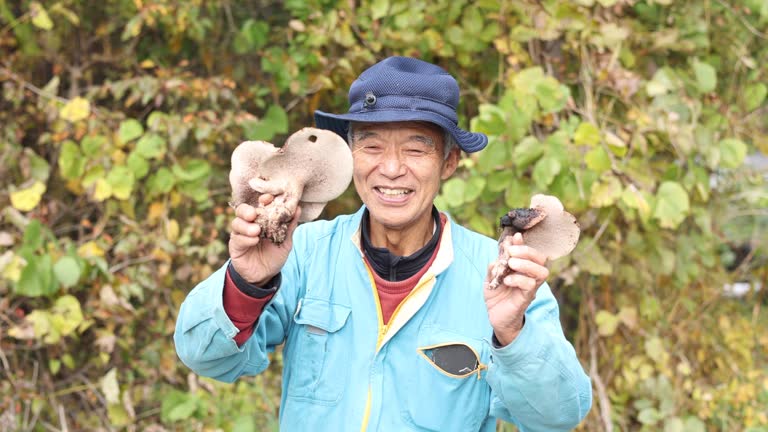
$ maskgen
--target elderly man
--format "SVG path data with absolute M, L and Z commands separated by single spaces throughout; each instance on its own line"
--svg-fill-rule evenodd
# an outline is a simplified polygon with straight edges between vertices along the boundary
M 365 205 L 354 214 L 297 226 L 298 210 L 289 229 L 289 239 L 279 246 L 259 237 L 254 208 L 244 203 L 236 208 L 229 245 L 230 261 L 191 292 L 181 308 L 174 337 L 180 359 L 198 374 L 227 382 L 266 370 L 269 352 L 284 342 L 280 427 L 286 431 L 495 431 L 497 417 L 515 424 L 523 431 L 569 431 L 583 419 L 591 405 L 591 385 L 559 324 L 559 308 L 545 281 L 548 274 L 542 254 L 524 244 L 519 234 L 506 244 L 511 272 L 496 291 L 488 289 L 491 265 L 498 259 L 499 247 L 496 241 L 465 229 L 432 205 L 441 183 L 455 172 L 462 150 L 475 153 L 487 145 L 487 137 L 457 127 L 458 86 L 451 75 L 434 65 L 413 58 L 391 57 L 369 68 L 351 85 L 349 113 L 337 115 L 316 111 L 316 125 L 346 137 L 353 152 L 355 189 Z

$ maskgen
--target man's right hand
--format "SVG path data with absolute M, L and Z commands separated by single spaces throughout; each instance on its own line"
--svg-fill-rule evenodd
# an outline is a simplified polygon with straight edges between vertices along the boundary
M 292 247 L 292 234 L 297 226 L 301 211 L 300 207 L 298 207 L 290 223 L 286 239 L 282 244 L 277 245 L 268 239 L 260 237 L 261 227 L 255 221 L 257 214 L 256 208 L 244 203 L 237 206 L 235 213 L 236 217 L 232 220 L 229 244 L 229 254 L 235 271 L 247 281 L 257 286 L 263 286 L 280 272 L 287 259 Z

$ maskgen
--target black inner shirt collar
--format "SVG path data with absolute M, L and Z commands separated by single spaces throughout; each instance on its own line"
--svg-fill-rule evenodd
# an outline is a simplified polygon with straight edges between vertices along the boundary
M 433 205 L 432 214 L 436 228 L 430 241 L 423 247 L 411 255 L 407 256 L 398 256 L 393 254 L 386 248 L 378 248 L 373 246 L 370 239 L 370 231 L 369 212 L 366 207 L 362 218 L 361 233 L 363 251 L 374 271 L 382 278 L 391 282 L 402 281 L 418 273 L 429 260 L 438 244 L 441 228 L 441 220 L 438 210 Z

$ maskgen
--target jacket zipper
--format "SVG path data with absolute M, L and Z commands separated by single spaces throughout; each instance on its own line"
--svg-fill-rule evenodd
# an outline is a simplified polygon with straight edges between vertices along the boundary
M 417 284 L 402 301 L 398 305 L 391 315 L 387 325 L 383 324 L 383 318 L 380 301 L 376 287 L 375 280 L 367 263 L 363 258 L 363 263 L 367 271 L 373 293 L 377 314 L 377 322 L 378 332 L 375 352 L 374 357 L 378 354 L 385 336 L 389 328 L 389 323 L 392 323 L 400 310 L 401 306 L 409 300 L 414 293 L 433 278 L 429 278 Z M 372 393 L 370 378 L 369 383 L 367 398 L 364 411 L 363 421 L 361 427 L 361 432 L 366 432 L 369 420 L 371 407 Z

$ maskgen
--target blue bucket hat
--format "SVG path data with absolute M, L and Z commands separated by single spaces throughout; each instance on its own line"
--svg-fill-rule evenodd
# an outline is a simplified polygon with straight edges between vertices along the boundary
M 438 125 L 451 134 L 461 149 L 468 153 L 477 152 L 487 145 L 488 139 L 485 134 L 466 131 L 458 127 L 457 107 L 459 102 L 459 88 L 457 82 L 450 74 L 440 67 L 415 58 L 401 57 L 390 57 L 366 69 L 351 85 L 349 93 L 350 108 L 347 114 L 331 114 L 316 110 L 314 116 L 317 127 L 335 132 L 346 140 L 349 122 L 374 122 L 426 121 Z

